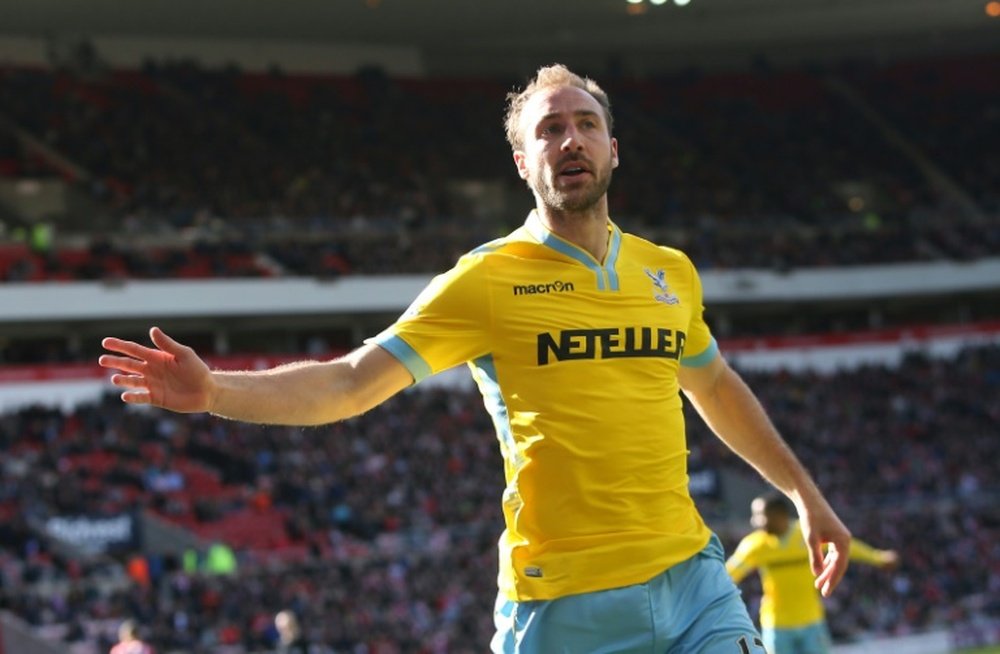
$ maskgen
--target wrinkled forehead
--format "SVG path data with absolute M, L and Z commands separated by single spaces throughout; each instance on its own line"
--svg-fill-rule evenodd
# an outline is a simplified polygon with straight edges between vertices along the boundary
M 572 115 L 578 112 L 591 112 L 597 114 L 602 123 L 606 122 L 603 109 L 599 102 L 586 91 L 580 88 L 571 86 L 561 86 L 541 89 L 532 95 L 523 108 L 521 119 L 521 129 L 532 128 L 548 116 L 555 115 Z

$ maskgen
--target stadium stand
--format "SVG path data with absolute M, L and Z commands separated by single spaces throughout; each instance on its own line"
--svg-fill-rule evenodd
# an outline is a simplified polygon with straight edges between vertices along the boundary
M 297 76 L 206 70 L 189 63 L 81 77 L 70 72 L 7 67 L 0 71 L 11 133 L 26 134 L 72 167 L 62 175 L 99 206 L 121 233 L 114 243 L 78 217 L 58 227 L 67 233 L 91 232 L 90 247 L 65 247 L 47 259 L 20 252 L 5 252 L 0 270 L 8 280 L 162 276 L 183 277 L 421 272 L 445 269 L 461 253 L 520 222 L 518 215 L 479 214 L 488 200 L 464 201 L 454 187 L 461 180 L 497 185 L 519 207 L 528 196 L 514 176 L 499 124 L 501 101 L 510 79 L 393 79 L 371 69 L 352 77 Z M 700 266 L 788 268 L 995 256 L 1000 250 L 996 198 L 995 85 L 996 57 L 982 57 L 795 72 L 690 73 L 641 81 L 617 80 L 608 84 L 617 113 L 624 162 L 611 196 L 612 214 L 631 229 L 687 250 Z M 19 157 L 8 133 L 2 170 L 8 178 L 39 169 L 39 149 Z M 66 170 L 45 157 L 50 171 Z

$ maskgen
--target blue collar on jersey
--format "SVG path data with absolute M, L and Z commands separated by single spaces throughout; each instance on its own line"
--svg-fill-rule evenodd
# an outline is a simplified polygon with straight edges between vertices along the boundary
M 532 210 L 528 215 L 525 226 L 529 234 L 540 243 L 564 255 L 574 259 L 593 271 L 596 277 L 597 286 L 598 290 L 605 290 L 616 291 L 620 290 L 616 266 L 620 252 L 622 236 L 621 231 L 612 221 L 608 220 L 609 238 L 608 249 L 603 266 L 587 251 L 553 233 L 543 224 L 536 211 Z

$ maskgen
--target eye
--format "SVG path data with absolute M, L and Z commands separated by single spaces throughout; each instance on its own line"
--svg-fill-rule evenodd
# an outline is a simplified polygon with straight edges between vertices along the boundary
M 551 124 L 544 126 L 540 131 L 541 136 L 549 136 L 558 135 L 561 131 L 561 126 L 557 124 Z

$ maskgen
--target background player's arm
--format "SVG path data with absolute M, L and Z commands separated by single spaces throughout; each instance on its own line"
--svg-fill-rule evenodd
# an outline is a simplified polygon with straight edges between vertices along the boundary
M 756 552 L 757 549 L 752 541 L 753 533 L 742 540 L 732 555 L 725 563 L 726 570 L 735 583 L 739 583 L 758 567 Z
M 888 569 L 895 567 L 898 563 L 899 559 L 897 551 L 891 550 L 884 550 L 878 549 L 858 539 L 852 538 L 850 545 L 849 556 L 850 560 L 875 566 Z
M 804 536 L 809 547 L 811 567 L 817 576 L 816 585 L 824 595 L 829 595 L 839 582 L 847 568 L 850 533 L 834 512 L 808 473 L 774 427 L 757 399 L 742 379 L 718 354 L 704 366 L 681 366 L 678 379 L 686 395 L 715 434 L 795 503 L 801 522 Z M 822 548 L 824 543 L 829 545 L 824 559 Z
M 412 375 L 395 357 L 374 344 L 365 345 L 343 357 L 328 362 L 304 361 L 261 371 L 212 371 L 192 349 L 175 341 L 155 326 L 149 333 L 155 348 L 113 338 L 104 339 L 103 346 L 117 355 L 102 355 L 99 360 L 100 365 L 120 371 L 112 376 L 112 383 L 123 389 L 122 400 L 132 404 L 148 404 L 180 412 L 209 412 L 228 418 L 265 424 L 318 425 L 357 415 L 379 404 L 412 383 Z

